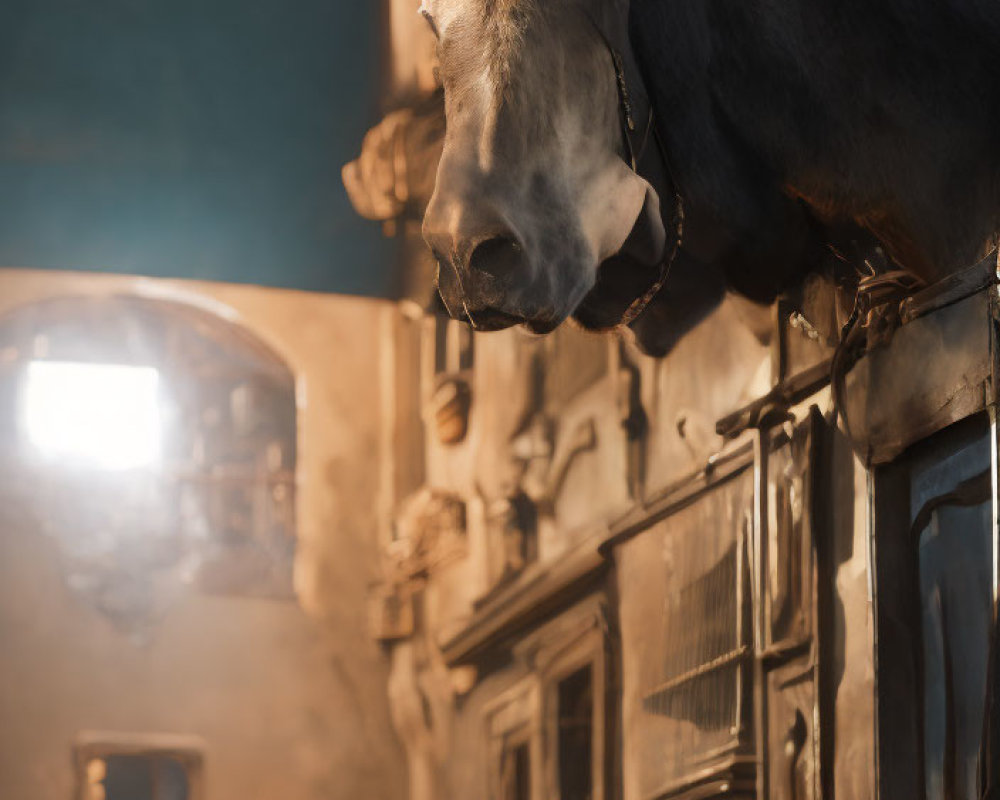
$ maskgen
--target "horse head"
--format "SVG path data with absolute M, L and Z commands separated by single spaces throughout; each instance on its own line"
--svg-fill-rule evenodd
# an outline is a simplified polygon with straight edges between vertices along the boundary
M 438 289 L 450 314 L 484 331 L 522 324 L 537 332 L 548 332 L 572 314 L 589 329 L 616 326 L 633 311 L 637 297 L 652 294 L 673 241 L 673 195 L 661 218 L 661 200 L 652 182 L 632 163 L 650 143 L 652 118 L 627 41 L 627 2 L 603 0 L 425 0 L 421 11 L 436 34 L 448 125 L 434 193 L 424 217 L 423 233 L 438 262 Z

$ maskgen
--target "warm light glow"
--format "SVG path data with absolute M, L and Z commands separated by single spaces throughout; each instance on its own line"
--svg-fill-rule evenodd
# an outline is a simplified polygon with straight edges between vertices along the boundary
M 30 442 L 45 458 L 111 470 L 129 469 L 152 465 L 159 457 L 161 432 L 158 371 L 151 367 L 47 361 L 34 361 L 28 364 L 27 381 L 23 397 L 23 417 Z

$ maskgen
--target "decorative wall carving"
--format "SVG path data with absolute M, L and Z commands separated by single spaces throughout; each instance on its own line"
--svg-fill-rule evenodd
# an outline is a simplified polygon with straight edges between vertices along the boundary
M 467 554 L 467 524 L 466 503 L 456 493 L 437 489 L 424 488 L 405 501 L 396 521 L 396 537 L 386 548 L 386 556 L 398 580 L 406 580 L 425 575 L 434 568 L 448 561 Z
M 350 199 L 356 211 L 362 216 L 373 220 L 386 221 L 405 216 L 420 218 L 433 192 L 437 166 L 443 145 L 444 133 L 444 107 L 442 93 L 434 92 L 411 107 L 401 108 L 390 113 L 365 135 L 360 156 L 343 168 L 342 177 Z
M 467 381 L 460 378 L 449 377 L 440 381 L 429 402 L 429 410 L 432 416 L 438 438 L 443 444 L 452 445 L 463 441 L 467 433 L 472 402 L 472 391 Z

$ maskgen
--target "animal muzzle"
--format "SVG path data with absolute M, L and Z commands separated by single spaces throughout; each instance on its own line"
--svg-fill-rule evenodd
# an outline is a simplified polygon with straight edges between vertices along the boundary
M 530 280 L 530 270 L 521 247 L 514 240 L 504 237 L 495 237 L 478 244 L 467 261 L 438 251 L 434 252 L 438 263 L 437 285 L 443 302 L 451 317 L 470 323 L 474 328 L 486 331 L 501 329 L 530 321 L 531 309 L 518 299 L 523 294 L 517 282 Z
M 615 156 L 591 183 L 590 192 L 567 198 L 558 181 L 537 183 L 533 193 L 501 191 L 490 181 L 473 182 L 466 171 L 450 168 L 443 160 L 435 192 L 424 217 L 423 233 L 438 262 L 438 289 L 450 315 L 485 331 L 523 324 L 537 332 L 548 332 L 568 317 L 594 288 L 599 264 L 624 250 L 642 273 L 621 287 L 622 301 L 616 315 L 600 313 L 600 321 L 615 324 L 629 304 L 656 279 L 665 238 L 656 194 L 646 181 L 635 175 Z
M 549 303 L 538 286 L 537 271 L 515 231 L 495 218 L 470 220 L 469 209 L 449 209 L 444 213 L 432 203 L 424 222 L 424 236 L 438 263 L 438 288 L 445 307 L 453 318 L 466 321 L 479 330 L 497 330 L 519 324 L 527 324 L 534 329 L 547 327 L 550 315 L 540 310 Z

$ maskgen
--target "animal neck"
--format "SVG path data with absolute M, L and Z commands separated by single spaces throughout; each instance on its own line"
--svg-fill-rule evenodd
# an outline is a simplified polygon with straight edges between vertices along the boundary
M 623 157 L 632 169 L 653 186 L 661 200 L 661 214 L 666 230 L 677 228 L 681 195 L 663 139 L 660 135 L 651 99 L 642 70 L 635 56 L 628 34 L 630 3 L 626 0 L 605 0 L 600 6 L 600 13 L 593 16 L 595 26 L 607 46 L 618 89 L 622 130 Z
M 651 100 L 627 35 L 627 2 L 609 2 L 604 14 L 594 24 L 607 47 L 617 86 L 623 157 L 629 167 L 653 187 L 659 198 L 659 211 L 663 228 L 668 233 L 656 279 L 625 311 L 623 321 L 629 324 L 642 313 L 663 287 L 681 247 L 684 233 L 684 209 L 683 200 L 672 174 L 663 142 L 657 131 Z
M 800 252 L 780 246 L 833 225 L 857 224 L 875 234 L 896 261 L 929 281 L 978 259 L 984 242 L 1000 226 L 1000 152 L 992 144 L 1000 115 L 1000 85 L 989 45 L 1000 35 L 1000 16 L 954 2 L 910 5 L 881 1 L 855 4 L 853 14 L 843 15 L 834 1 L 795 0 L 776 5 L 755 0 L 725 8 L 698 0 L 629 0 L 630 45 L 644 76 L 690 212 L 689 239 L 696 238 L 696 216 L 711 218 L 722 233 L 706 238 L 729 243 L 725 249 L 741 253 L 711 255 L 755 264 L 753 271 L 784 262 L 789 278 L 802 271 Z M 820 32 L 826 37 L 821 47 L 814 46 Z

